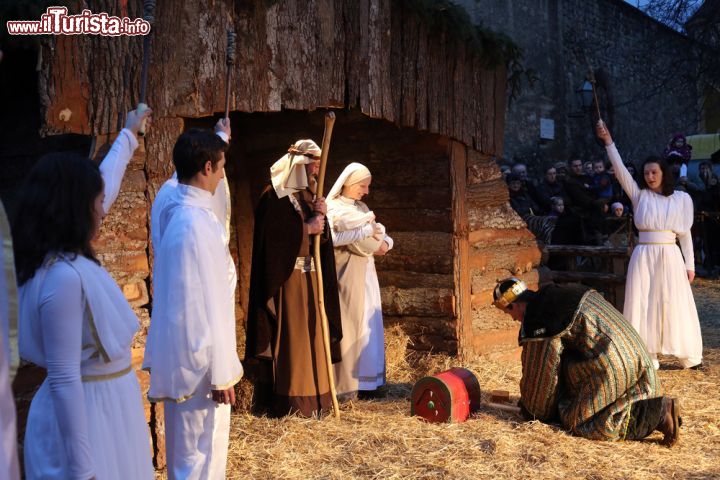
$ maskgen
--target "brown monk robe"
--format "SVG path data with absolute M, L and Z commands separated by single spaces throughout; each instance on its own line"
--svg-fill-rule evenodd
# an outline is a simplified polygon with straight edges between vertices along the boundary
M 311 416 L 332 408 L 332 404 L 317 295 L 316 272 L 312 261 L 312 239 L 305 222 L 316 214 L 312 210 L 312 194 L 308 187 L 279 198 L 272 185 L 263 192 L 255 213 L 255 225 L 246 344 L 246 364 L 255 383 L 255 406 L 273 416 L 282 416 L 290 413 Z M 321 239 L 321 251 L 325 307 L 328 318 L 333 363 L 340 362 L 339 344 L 342 334 L 332 240 L 326 223 Z

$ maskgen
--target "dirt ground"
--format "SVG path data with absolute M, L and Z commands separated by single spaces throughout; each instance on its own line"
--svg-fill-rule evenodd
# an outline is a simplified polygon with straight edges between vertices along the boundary
M 699 280 L 693 285 L 704 336 L 706 370 L 682 370 L 672 358 L 662 358 L 660 374 L 666 393 L 682 399 L 684 424 L 680 444 L 671 449 L 659 445 L 660 434 L 656 433 L 643 442 L 595 442 L 571 436 L 557 427 L 535 422 L 524 422 L 511 414 L 483 409 L 463 424 L 428 424 L 410 416 L 409 394 L 414 382 L 423 375 L 458 365 L 456 360 L 445 356 L 421 356 L 405 351 L 406 338 L 397 330 L 387 331 L 388 385 L 383 399 L 342 404 L 342 418 L 317 420 L 292 417 L 281 419 L 260 418 L 245 414 L 233 414 L 227 479 L 260 478 L 384 478 L 440 478 L 475 479 L 479 478 L 608 479 L 623 478 L 644 479 L 667 478 L 700 479 L 720 478 L 720 403 L 718 387 L 720 383 L 720 281 Z M 517 400 L 520 364 L 479 359 L 466 366 L 476 372 L 483 390 L 506 389 Z

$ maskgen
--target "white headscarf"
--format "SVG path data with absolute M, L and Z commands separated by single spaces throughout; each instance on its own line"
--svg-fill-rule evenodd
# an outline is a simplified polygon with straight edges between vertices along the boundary
M 343 187 L 356 184 L 371 177 L 369 169 L 360 163 L 354 162 L 346 167 L 336 181 L 330 191 L 327 197 L 328 207 L 328 219 L 330 220 L 331 226 L 335 231 L 344 231 L 353 229 L 374 221 L 375 216 L 363 202 L 346 198 L 341 196 Z
M 371 178 L 371 174 L 368 168 L 361 164 L 356 162 L 353 162 L 348 165 L 339 176 L 327 196 L 328 201 L 333 199 L 341 195 L 344 186 L 350 186 L 358 183 L 368 178 Z
M 321 156 L 321 150 L 315 142 L 309 139 L 303 140 L 299 140 L 289 149 L 287 154 L 282 157 L 273 164 L 270 169 L 271 177 L 271 182 L 278 198 L 282 198 L 296 192 L 304 190 L 309 186 L 306 172 L 304 165 L 311 163 L 315 160 L 304 155 L 309 154 L 316 156 Z

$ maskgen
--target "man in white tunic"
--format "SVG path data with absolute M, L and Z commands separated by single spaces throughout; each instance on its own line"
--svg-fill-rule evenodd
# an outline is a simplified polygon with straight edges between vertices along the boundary
M 153 202 L 151 210 L 151 240 L 154 248 L 159 248 L 159 231 L 160 213 L 166 206 L 178 184 L 177 172 L 174 172 L 172 177 L 165 182 L 158 192 Z M 229 232 L 229 226 L 231 210 L 230 207 L 230 193 L 226 178 L 224 176 L 220 181 L 213 195 L 212 206 L 213 211 L 218 219 L 226 229 L 226 233 Z M 229 144 L 231 131 L 229 119 L 223 119 L 218 120 L 214 128 L 215 134 L 227 144 Z M 227 236 L 229 242 L 229 234 Z
M 149 399 L 154 402 L 165 401 L 165 426 L 169 479 L 224 479 L 229 437 L 230 405 L 235 403 L 234 386 L 242 376 L 242 368 L 236 352 L 234 305 L 233 299 L 236 280 L 234 265 L 228 249 L 227 229 L 213 210 L 213 196 L 224 176 L 226 142 L 208 131 L 192 129 L 179 137 L 172 154 L 179 184 L 168 192 L 162 208 L 153 207 L 156 229 L 152 233 L 155 248 L 154 307 L 143 366 L 151 372 Z

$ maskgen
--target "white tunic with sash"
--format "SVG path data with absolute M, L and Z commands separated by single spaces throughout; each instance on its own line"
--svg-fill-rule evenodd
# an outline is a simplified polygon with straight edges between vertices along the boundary
M 224 479 L 229 435 L 230 406 L 217 404 L 211 400 L 211 389 L 223 390 L 237 384 L 243 372 L 236 350 L 234 299 L 236 279 L 234 264 L 229 253 L 226 229 L 213 212 L 213 196 L 204 190 L 179 183 L 170 191 L 162 209 L 155 210 L 157 221 L 153 237 L 155 241 L 154 304 L 143 367 L 151 371 L 149 400 L 165 402 L 166 443 L 169 478 Z
M 640 189 L 624 165 L 614 144 L 606 148 L 619 182 L 632 202 L 634 211 L 634 222 L 639 231 L 639 242 L 632 253 L 627 274 L 625 295 L 624 316 L 638 332 L 654 358 L 658 353 L 673 355 L 679 358 L 684 368 L 696 365 L 702 361 L 702 339 L 697 311 L 686 270 L 694 270 L 694 254 L 690 231 L 693 221 L 693 204 L 689 194 L 676 190 L 670 197 L 655 193 L 648 189 Z M 676 244 L 676 238 L 679 242 L 680 250 Z
M 139 383 L 131 365 L 130 345 L 139 325 L 136 317 L 116 283 L 104 268 L 87 258 L 66 253 L 49 256 L 33 277 L 20 288 L 20 356 L 47 369 L 48 375 L 31 403 L 25 436 L 24 456 L 25 472 L 28 479 L 53 479 L 88 478 L 125 480 L 129 478 L 154 479 L 149 432 L 145 419 Z

